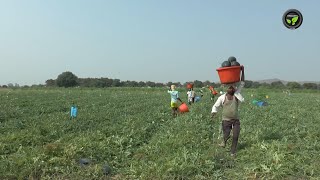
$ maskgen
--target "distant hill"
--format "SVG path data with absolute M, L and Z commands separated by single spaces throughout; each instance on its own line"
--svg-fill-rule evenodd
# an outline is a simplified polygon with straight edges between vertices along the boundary
M 285 86 L 288 82 L 294 82 L 292 81 L 287 81 L 276 78 L 272 79 L 268 79 L 260 80 L 249 80 L 255 82 L 259 82 L 260 84 L 264 83 L 271 84 L 273 82 L 281 81 Z M 313 83 L 320 84 L 320 81 L 294 81 L 300 83 L 301 85 L 305 83 Z M 217 82 L 215 83 L 219 83 L 221 82 Z
M 281 80 L 276 78 L 272 79 L 259 80 L 255 82 L 264 83 L 271 84 L 273 82 L 281 81 L 282 83 L 286 85 L 288 82 L 288 81 Z
M 273 82 L 281 81 L 282 83 L 286 85 L 289 81 L 290 83 L 290 81 L 281 80 L 276 78 L 272 79 L 268 79 L 255 81 L 255 82 L 264 83 L 271 84 Z M 301 84 L 308 83 L 313 83 L 320 84 L 319 80 L 318 82 L 316 81 L 296 81 Z
M 281 81 L 285 86 L 288 82 L 294 82 L 292 81 L 287 81 L 276 78 L 271 79 L 257 80 L 249 80 L 255 82 L 259 82 L 260 84 L 264 83 L 271 84 L 273 82 Z M 301 85 L 305 83 L 313 83 L 320 84 L 320 81 L 294 81 L 300 83 Z M 217 82 L 215 83 L 219 83 L 221 82 Z

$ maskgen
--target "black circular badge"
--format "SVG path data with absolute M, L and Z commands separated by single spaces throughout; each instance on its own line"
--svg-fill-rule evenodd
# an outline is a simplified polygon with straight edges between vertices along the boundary
M 299 13 L 301 12 L 295 9 L 289 9 L 289 10 L 285 12 L 282 18 L 283 23 L 287 28 L 292 29 L 296 29 L 300 27 L 303 21 L 303 17 L 301 13 Z

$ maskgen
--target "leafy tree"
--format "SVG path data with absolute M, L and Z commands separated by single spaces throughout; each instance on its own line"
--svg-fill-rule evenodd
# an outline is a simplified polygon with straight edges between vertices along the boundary
M 300 86 L 302 85 L 297 82 L 288 82 L 286 86 L 290 89 L 301 89 L 302 86 Z
M 106 84 L 105 83 L 102 79 L 96 79 L 94 85 L 95 83 L 95 87 L 101 88 L 105 87 Z
M 155 86 L 158 87 L 163 87 L 166 86 L 162 83 L 156 83 Z
M 271 85 L 272 88 L 283 88 L 286 86 L 280 81 L 274 81 L 276 82 L 272 82 Z
M 305 89 L 317 89 L 318 88 L 317 84 L 313 83 L 304 83 L 303 86 Z
M 82 78 L 78 78 L 78 82 L 77 80 L 79 86 L 84 87 L 85 87 L 84 83 L 84 79 Z
M 133 87 L 139 87 L 139 83 L 135 81 L 130 82 L 132 83 Z
M 52 79 L 50 79 L 45 82 L 46 84 L 46 86 L 51 87 L 56 85 L 56 81 Z
M 45 86 L 41 84 L 40 84 L 34 84 L 30 87 L 35 88 L 41 88 Z
M 103 79 L 106 85 L 104 86 L 107 87 L 111 87 L 113 83 L 113 79 L 105 78 Z
M 150 81 L 148 81 L 147 80 L 146 85 L 150 87 L 155 87 L 155 83 Z
M 139 86 L 138 82 L 134 81 L 126 81 L 121 83 L 123 84 L 122 85 L 126 87 L 138 87 Z
M 58 76 L 56 82 L 59 87 L 73 87 L 78 85 L 78 81 L 77 83 L 78 77 L 71 72 L 67 71 L 68 72 L 64 72 Z
M 2 88 L 8 88 L 8 86 L 7 85 L 3 85 Z
M 210 82 L 211 81 L 205 80 L 207 81 L 203 82 L 203 86 L 209 86 L 215 84 Z
M 253 82 L 251 87 L 253 88 L 257 88 L 260 87 L 261 84 L 258 82 Z
M 121 81 L 121 86 L 126 87 L 130 87 L 131 86 L 131 82 L 129 81 Z
M 112 86 L 115 87 L 120 87 L 121 86 L 121 82 L 120 79 L 114 79 L 112 83 Z
M 194 82 L 194 87 L 199 87 L 197 88 L 203 87 L 203 85 L 202 81 L 196 80 Z
M 265 83 L 260 84 L 259 88 L 260 87 L 263 88 L 270 88 L 272 86 L 270 84 L 263 82 Z
M 245 80 L 245 86 L 243 87 L 247 88 L 251 88 L 253 85 L 253 81 L 247 80 Z
M 9 88 L 13 88 L 15 86 L 11 83 L 9 83 L 8 86 Z
M 216 83 L 215 82 L 214 87 L 217 88 L 221 87 L 221 83 Z
M 78 84 L 82 87 L 94 87 L 95 86 L 94 81 L 92 78 L 79 78 L 78 80 Z
M 142 81 L 141 81 L 138 83 L 139 87 L 145 87 L 146 85 L 146 83 Z
M 177 87 L 181 87 L 183 85 L 179 82 L 173 82 L 175 83 L 171 83 L 173 84 Z

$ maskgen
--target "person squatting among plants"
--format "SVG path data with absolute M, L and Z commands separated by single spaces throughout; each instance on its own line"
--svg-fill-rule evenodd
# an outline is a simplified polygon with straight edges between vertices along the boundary
M 230 138 L 230 133 L 232 129 L 233 133 L 233 136 L 231 150 L 231 156 L 235 156 L 240 132 L 240 119 L 238 110 L 239 106 L 239 102 L 243 102 L 244 100 L 243 96 L 240 94 L 242 89 L 244 86 L 244 81 L 241 81 L 240 86 L 237 88 L 234 87 L 234 85 L 229 85 L 227 92 L 220 96 L 215 103 L 212 108 L 211 114 L 213 119 L 218 111 L 218 108 L 222 106 L 223 110 L 222 111 L 222 122 L 223 138 L 223 142 L 218 146 L 225 147 L 226 144 L 228 139 Z
M 192 103 L 194 103 L 195 96 L 195 92 L 194 92 L 193 88 L 190 88 L 187 93 L 188 97 L 188 102 L 191 106 Z
M 170 90 L 169 88 L 168 92 L 171 96 L 171 103 L 172 113 L 173 117 L 176 117 L 178 112 L 178 107 L 177 100 L 178 100 L 182 103 L 183 103 L 179 97 L 179 92 L 175 90 L 176 86 L 175 85 L 171 85 Z

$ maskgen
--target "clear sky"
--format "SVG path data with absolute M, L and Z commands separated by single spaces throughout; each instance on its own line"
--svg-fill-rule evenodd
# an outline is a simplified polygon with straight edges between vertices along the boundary
M 0 84 L 17 83 L 21 85 L 44 84 L 47 79 L 54 79 L 61 73 L 65 71 L 71 71 L 79 77 L 101 77 L 118 78 L 122 80 L 151 81 L 159 82 L 201 80 L 219 81 L 216 70 L 224 60 L 231 56 L 235 56 L 241 64 L 245 66 L 246 80 L 257 80 L 275 78 L 292 81 L 301 81 L 305 80 L 318 81 L 320 76 L 320 60 L 319 56 L 320 48 L 320 39 L 319 0 L 233 0 L 227 1 L 207 0 L 60 0 L 0 0 Z M 285 11 L 292 8 L 300 10 L 304 18 L 302 26 L 296 30 L 289 30 L 282 24 L 282 16 Z

